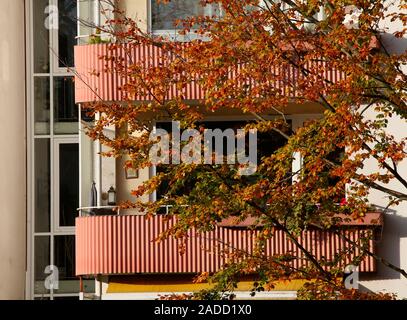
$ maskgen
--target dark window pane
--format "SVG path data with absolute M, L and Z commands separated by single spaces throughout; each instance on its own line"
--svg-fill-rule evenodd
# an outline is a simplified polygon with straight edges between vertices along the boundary
M 48 77 L 35 77 L 34 80 L 34 126 L 34 130 L 36 135 L 42 135 L 50 133 L 50 81 Z
M 94 123 L 95 119 L 95 117 L 89 109 L 81 108 L 81 121 L 82 121 L 86 122 L 90 124 L 90 123 Z
M 34 266 L 35 287 L 34 290 L 36 294 L 47 293 L 50 291 L 45 287 L 45 279 L 50 275 L 44 273 L 46 267 L 50 265 L 50 237 L 46 237 L 40 236 L 42 237 L 35 237 L 34 248 L 34 255 L 35 259 Z
M 327 200 L 331 203 L 340 203 L 346 197 L 346 193 L 345 186 L 342 188 L 338 188 L 341 180 L 339 177 L 334 176 L 331 174 L 332 168 L 328 164 L 324 164 L 320 171 L 318 175 L 318 181 L 317 185 L 322 189 L 337 188 L 338 190 L 330 194 Z M 333 152 L 329 153 L 326 157 L 326 159 L 335 164 L 339 166 L 341 165 L 345 154 L 345 150 L 341 148 L 336 148 Z M 303 161 L 305 169 L 310 162 L 309 158 L 305 157 Z M 308 175 L 308 169 L 304 170 L 304 175 Z
M 77 1 L 67 0 L 58 0 L 59 16 L 58 45 L 59 43 L 59 67 L 74 67 L 74 47 L 76 43 L 77 29 Z
M 49 139 L 36 139 L 35 142 L 35 213 L 35 232 L 50 232 L 50 143 Z
M 285 146 L 287 142 L 286 138 L 285 138 L 280 134 L 273 131 L 262 133 L 263 132 L 258 133 L 258 165 L 260 165 L 262 157 L 269 157 L 281 148 Z M 290 130 L 292 126 L 291 120 L 287 120 Z
M 54 80 L 54 134 L 78 134 L 78 108 L 75 104 L 74 97 L 74 85 L 72 77 L 55 77 Z
M 59 212 L 60 226 L 75 226 L 75 219 L 78 215 L 77 210 L 79 206 L 79 144 L 60 144 L 59 157 L 60 161 L 59 178 L 59 199 L 60 197 Z
M 54 291 L 54 293 L 79 293 L 79 281 L 75 274 L 75 236 L 56 236 L 54 239 L 54 264 L 58 267 L 59 273 L 59 289 Z
M 345 153 L 345 150 L 342 148 L 337 148 L 334 152 L 330 153 L 327 157 L 328 160 L 335 164 L 339 166 L 343 164 L 342 163 Z M 327 171 L 322 173 L 323 176 L 327 174 L 326 180 L 327 178 L 326 182 L 329 187 L 334 187 L 340 182 L 340 178 L 338 177 L 334 177 L 330 176 L 328 168 Z M 340 203 L 345 197 L 346 199 L 346 192 L 345 188 L 341 189 L 334 194 L 332 194 L 332 200 L 336 203 Z
M 45 13 L 45 9 L 49 6 L 49 0 L 35 0 L 33 7 L 33 33 L 35 37 L 34 46 L 34 73 L 49 73 L 49 67 L 49 29 L 46 28 L 46 24 L 51 22 L 49 15 Z

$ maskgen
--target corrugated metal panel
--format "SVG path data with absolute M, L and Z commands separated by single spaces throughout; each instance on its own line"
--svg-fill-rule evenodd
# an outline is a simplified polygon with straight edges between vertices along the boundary
M 125 44 L 113 46 L 108 44 L 94 44 L 92 45 L 83 45 L 75 47 L 75 66 L 76 70 L 75 83 L 75 99 L 76 103 L 92 102 L 97 101 L 122 101 L 128 98 L 123 96 L 123 92 L 119 89 L 131 80 L 128 77 L 129 68 L 136 63 L 141 67 L 142 72 L 151 67 L 156 67 L 168 60 L 163 58 L 163 50 L 157 47 L 150 45 L 129 45 Z M 295 96 L 298 92 L 297 82 L 304 75 L 292 66 L 272 66 L 276 78 L 272 85 L 284 95 Z M 192 81 L 181 91 L 174 85 L 168 89 L 167 96 L 168 100 L 182 95 L 187 100 L 199 100 L 204 98 L 205 94 L 201 86 L 196 81 Z M 320 76 L 319 82 L 324 78 L 335 83 L 336 82 L 343 79 L 344 74 L 331 70 L 327 70 L 323 62 L 316 62 L 313 66 L 308 61 L 305 66 L 308 69 L 317 68 L 321 71 L 324 66 L 324 72 Z M 131 97 L 132 100 L 141 101 L 152 100 L 152 96 L 148 91 L 138 93 L 135 97 Z M 237 77 L 241 71 L 241 66 L 234 69 L 228 72 L 231 79 Z M 252 79 L 245 79 L 239 85 L 248 84 L 252 87 L 256 84 Z M 106 57 L 114 57 L 114 59 L 103 59 Z
M 83 45 L 75 47 L 75 67 L 76 71 L 75 82 L 75 99 L 76 103 L 100 101 L 122 101 L 127 99 L 120 88 L 131 80 L 128 76 L 129 67 L 133 66 L 137 61 L 142 70 L 152 67 L 157 67 L 163 62 L 162 58 L 163 54 L 161 49 L 157 47 L 149 45 L 122 45 L 113 47 L 108 44 L 97 44 L 95 45 Z M 181 92 L 174 86 L 169 88 L 167 98 L 170 99 L 181 94 L 188 100 L 196 100 L 204 98 L 204 94 L 200 86 L 195 82 L 190 84 Z M 151 100 L 153 96 L 147 91 L 137 93 L 136 97 L 131 97 L 132 100 L 142 101 Z M 111 59 L 105 59 L 105 57 L 113 57 L 117 60 Z
M 175 223 L 175 218 L 167 219 L 163 216 L 156 216 L 148 220 L 143 216 L 103 216 L 99 217 L 82 217 L 76 219 L 76 275 L 112 274 L 159 273 L 185 273 L 214 272 L 220 269 L 226 261 L 222 253 L 226 250 L 236 249 L 250 252 L 254 244 L 257 232 L 246 228 L 231 228 L 218 226 L 212 231 L 202 234 L 198 234 L 191 230 L 185 243 L 185 253 L 181 255 L 179 251 L 181 244 L 181 240 L 170 238 L 159 243 L 155 241 L 160 234 Z M 323 257 L 330 259 L 334 254 L 347 247 L 346 241 L 332 232 L 316 230 L 310 230 L 303 233 L 299 240 L 302 245 L 319 259 Z M 268 240 L 265 251 L 267 255 L 283 254 L 291 251 L 295 256 L 302 257 L 302 253 L 291 242 L 281 230 L 276 230 L 274 236 Z M 342 229 L 341 233 L 357 243 L 369 229 L 364 227 Z M 362 262 L 359 268 L 361 272 L 370 272 L 375 271 L 375 261 L 370 257 L 366 257 Z M 305 263 L 299 260 L 292 263 L 296 268 Z M 354 254 L 349 252 L 346 264 L 350 263 Z M 374 252 L 374 242 L 370 240 L 369 249 Z

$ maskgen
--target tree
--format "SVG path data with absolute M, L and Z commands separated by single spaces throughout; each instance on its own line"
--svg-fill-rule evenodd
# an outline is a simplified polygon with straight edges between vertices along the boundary
M 114 34 L 106 60 L 110 72 L 117 72 L 127 81 L 121 88 L 124 103 L 97 102 L 87 106 L 91 113 L 101 115 L 88 133 L 112 149 L 107 155 L 114 157 L 129 156 L 128 167 L 140 169 L 153 166 L 149 153 L 155 142 L 149 138 L 155 121 L 168 120 L 180 121 L 181 129 L 202 128 L 202 121 L 208 114 L 232 111 L 251 116 L 255 120 L 245 125 L 245 130 L 256 129 L 262 135 L 278 135 L 286 142 L 259 160 L 256 173 L 249 176 L 239 174 L 240 164 L 182 164 L 161 166 L 159 173 L 132 192 L 135 198 L 160 190 L 165 196 L 154 202 L 135 201 L 122 204 L 126 208 L 136 208 L 149 216 L 158 212 L 163 205 L 172 205 L 170 215 L 177 215 L 178 223 L 162 235 L 162 239 L 171 236 L 182 238 L 191 227 L 201 232 L 210 230 L 223 219 L 234 217 L 239 222 L 251 217 L 254 222 L 253 228 L 259 231 L 256 244 L 252 252 L 229 252 L 230 263 L 215 275 L 202 274 L 199 280 L 210 278 L 216 283 L 214 291 L 202 293 L 204 297 L 219 297 L 226 293 L 231 293 L 242 275 L 255 272 L 258 277 L 253 292 L 271 288 L 276 280 L 297 278 L 318 279 L 306 286 L 300 297 L 307 298 L 390 298 L 379 294 L 367 295 L 345 289 L 337 279 L 346 252 L 339 252 L 334 261 L 323 261 L 301 246 L 297 239 L 302 231 L 315 227 L 336 232 L 339 212 L 352 219 L 363 219 L 370 206 L 366 199 L 372 189 L 380 190 L 388 196 L 388 205 L 393 206 L 407 200 L 407 176 L 398 169 L 406 157 L 406 138 L 396 138 L 388 133 L 388 126 L 394 118 L 402 119 L 404 125 L 407 118 L 405 66 L 407 55 L 390 53 L 382 42 L 382 20 L 399 21 L 400 28 L 393 35 L 402 39 L 406 32 L 406 4 L 402 0 L 395 12 L 389 11 L 388 1 L 311 1 L 205 0 L 202 4 L 216 6 L 218 15 L 190 17 L 176 22 L 180 27 L 180 35 L 199 35 L 190 43 L 175 42 L 144 32 L 135 21 L 116 8 L 116 17 L 100 30 Z M 310 102 L 323 110 L 323 117 L 309 122 L 301 128 L 293 130 L 287 118 L 287 110 L 290 105 L 300 106 Z M 283 231 L 301 253 L 301 258 L 290 253 L 272 257 L 264 255 L 264 243 L 273 236 L 276 228 Z M 118 47 L 131 57 L 131 49 L 140 44 L 154 47 L 161 52 L 160 64 L 152 64 L 148 57 L 138 62 L 118 58 L 116 54 Z M 355 265 L 365 256 L 370 255 L 407 277 L 407 272 L 367 250 L 366 242 L 356 243 L 347 238 L 348 250 L 359 249 L 362 253 L 355 258 Z M 186 87 L 197 83 L 205 93 L 197 106 L 185 100 Z M 121 133 L 112 139 L 104 135 L 103 127 L 115 125 Z M 292 161 L 295 154 L 301 154 L 304 160 L 300 170 L 292 171 Z M 289 262 L 299 258 L 308 260 L 307 267 L 293 268 Z M 367 172 L 362 170 L 368 161 L 375 162 L 377 170 Z M 338 207 L 337 202 L 346 186 L 348 191 L 345 199 Z M 397 180 L 401 187 L 393 188 L 389 182 Z M 357 15 L 357 22 L 348 19 L 352 12 Z M 173 158 L 177 150 L 170 149 L 167 154 Z M 135 97 L 142 97 L 138 103 L 134 103 Z

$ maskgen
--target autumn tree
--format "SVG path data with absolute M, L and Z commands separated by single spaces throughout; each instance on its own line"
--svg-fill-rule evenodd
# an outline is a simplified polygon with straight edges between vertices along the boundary
M 210 230 L 221 221 L 233 217 L 237 223 L 252 218 L 252 229 L 258 231 L 257 243 L 251 252 L 228 252 L 230 262 L 215 275 L 202 274 L 198 280 L 210 279 L 216 284 L 213 291 L 201 293 L 201 297 L 217 298 L 232 292 L 243 275 L 256 274 L 258 280 L 254 284 L 253 292 L 272 288 L 275 280 L 302 278 L 318 280 L 306 285 L 300 296 L 304 298 L 389 298 L 385 295 L 367 295 L 344 288 L 337 278 L 341 273 L 345 252 L 341 252 L 331 261 L 320 260 L 297 241 L 302 232 L 312 227 L 335 232 L 340 213 L 350 219 L 362 219 L 370 208 L 367 198 L 372 189 L 380 190 L 387 196 L 389 208 L 407 200 L 407 173 L 399 169 L 406 157 L 406 138 L 397 138 L 388 133 L 388 126 L 397 118 L 407 130 L 405 53 L 391 53 L 383 42 L 385 20 L 401 26 L 392 35 L 399 39 L 405 37 L 407 18 L 405 1 L 390 10 L 389 1 L 348 0 L 310 1 L 284 0 L 205 0 L 201 5 L 214 6 L 213 14 L 188 17 L 173 24 L 179 27 L 179 39 L 192 38 L 188 43 L 153 35 L 140 28 L 139 22 L 126 17 L 118 8 L 114 10 L 115 18 L 100 30 L 113 34 L 109 53 L 105 58 L 107 71 L 119 73 L 124 80 L 121 89 L 122 102 L 99 102 L 86 105 L 91 113 L 100 115 L 88 134 L 109 147 L 111 151 L 105 155 L 114 157 L 129 156 L 128 167 L 142 169 L 154 166 L 148 154 L 155 142 L 149 138 L 156 121 L 180 121 L 181 129 L 194 128 L 202 129 L 202 122 L 210 115 L 234 113 L 248 116 L 253 120 L 244 125 L 245 130 L 256 129 L 260 136 L 277 135 L 284 141 L 276 150 L 259 158 L 257 171 L 249 176 L 239 174 L 240 164 L 193 164 L 161 165 L 156 176 L 145 182 L 132 192 L 134 202 L 122 203 L 123 208 L 134 208 L 150 216 L 160 211 L 162 206 L 172 205 L 169 215 L 177 215 L 177 224 L 161 236 L 183 238 L 192 227 L 200 233 Z M 272 238 L 276 229 L 282 230 L 299 250 L 301 257 L 289 253 L 277 256 L 267 256 L 264 252 L 265 241 Z M 302 128 L 293 129 L 287 119 L 289 106 L 299 108 L 310 103 L 320 108 L 322 116 L 306 123 Z M 353 261 L 356 265 L 366 256 L 371 256 L 407 277 L 406 271 L 370 252 L 363 241 L 357 243 L 345 238 L 348 244 L 347 250 L 360 252 Z M 155 65 L 148 56 L 139 61 L 116 56 L 119 48 L 130 58 L 133 48 L 142 44 L 160 51 L 160 61 Z M 190 85 L 199 85 L 205 96 L 193 103 L 187 100 L 185 93 Z M 137 201 L 142 195 L 151 194 L 161 189 L 162 197 L 153 202 Z M 105 136 L 103 128 L 114 125 L 120 133 L 114 138 Z M 303 159 L 301 168 L 293 170 L 292 161 L 298 155 Z M 296 259 L 307 260 L 303 266 L 294 269 L 291 262 Z M 363 169 L 368 162 L 377 169 L 368 172 Z M 171 149 L 168 156 L 174 157 L 177 150 Z M 346 187 L 346 201 L 343 195 Z

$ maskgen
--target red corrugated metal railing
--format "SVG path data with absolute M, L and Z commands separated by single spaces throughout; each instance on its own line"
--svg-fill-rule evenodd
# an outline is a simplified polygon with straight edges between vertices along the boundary
M 145 72 L 150 67 L 156 67 L 163 63 L 163 50 L 155 46 L 142 44 L 138 45 L 133 45 L 123 44 L 112 47 L 108 44 L 93 44 L 91 45 L 81 45 L 75 47 L 75 67 L 76 71 L 75 82 L 75 99 L 76 103 L 82 103 L 98 101 L 121 101 L 126 100 L 120 87 L 128 82 L 128 77 L 124 75 L 127 72 L 117 72 L 117 68 L 126 71 L 137 62 L 142 67 L 140 72 Z M 298 96 L 298 87 L 299 79 L 304 76 L 292 66 L 273 66 L 273 72 L 276 78 L 272 86 L 283 94 L 291 96 Z M 191 81 L 185 88 L 181 89 L 174 85 L 168 89 L 168 99 L 181 96 L 186 100 L 197 100 L 204 99 L 205 94 L 202 88 L 197 81 Z M 344 74 L 330 69 L 324 66 L 324 61 L 319 61 L 312 65 L 309 61 L 304 67 L 309 70 L 314 69 L 321 73 L 317 76 L 335 83 L 344 78 Z M 147 91 L 139 92 L 130 100 L 141 101 L 145 101 L 152 100 L 152 95 Z M 229 71 L 229 78 L 233 80 L 240 72 L 240 67 L 238 64 L 234 70 Z M 253 85 L 253 80 L 245 78 L 245 84 Z M 114 59 L 104 59 L 104 57 L 114 57 Z M 116 67 L 120 64 L 120 68 Z
M 124 99 L 120 87 L 127 83 L 128 78 L 124 76 L 123 72 L 115 72 L 119 64 L 124 70 L 138 62 L 143 67 L 144 71 L 149 67 L 157 67 L 161 62 L 161 58 L 163 54 L 161 49 L 155 46 L 147 45 L 128 45 L 124 44 L 116 46 L 113 48 L 106 44 L 96 44 L 94 45 L 83 45 L 75 47 L 75 68 L 76 72 L 75 81 L 75 99 L 76 103 L 92 102 L 97 101 L 123 101 Z M 190 83 L 181 93 L 175 86 L 169 90 L 168 97 L 169 98 L 182 94 L 186 99 L 193 100 L 204 99 L 204 94 L 200 86 L 195 83 Z M 139 93 L 133 100 L 140 101 L 152 100 L 152 96 L 147 92 L 142 93 L 144 94 Z M 111 59 L 106 60 L 105 57 L 115 57 L 115 59 Z
M 231 248 L 250 251 L 255 240 L 256 232 L 247 228 L 236 228 L 217 226 L 214 230 L 201 235 L 190 230 L 184 254 L 179 254 L 180 240 L 170 238 L 159 243 L 155 241 L 158 235 L 175 223 L 175 218 L 167 219 L 163 216 L 156 216 L 148 220 L 143 216 L 116 216 L 82 217 L 76 219 L 76 275 L 114 274 L 157 273 L 185 273 L 214 272 L 220 269 L 225 262 L 225 257 L 221 254 L 226 248 Z M 343 238 L 329 231 L 310 230 L 303 233 L 299 240 L 301 244 L 318 258 L 324 257 L 331 258 L 339 251 L 345 248 L 346 242 Z M 266 251 L 268 255 L 281 254 L 290 251 L 296 256 L 301 257 L 300 253 L 282 231 L 277 230 L 272 238 L 267 242 Z M 369 226 L 354 226 L 341 229 L 341 233 L 356 242 L 360 241 Z M 375 272 L 375 262 L 373 258 L 367 256 L 362 262 L 359 268 L 361 272 Z M 371 251 L 375 251 L 374 242 L 370 239 L 369 246 Z M 305 262 L 298 260 L 293 263 L 296 268 Z M 350 262 L 353 255 L 350 254 L 347 262 Z

